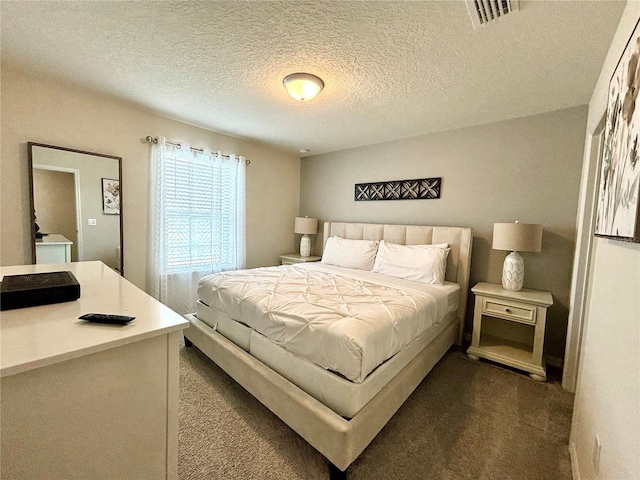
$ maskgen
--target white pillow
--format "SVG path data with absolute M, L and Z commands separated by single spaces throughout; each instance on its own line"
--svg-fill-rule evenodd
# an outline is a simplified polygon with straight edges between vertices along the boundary
M 372 268 L 375 260 L 379 242 L 371 240 L 351 240 L 335 236 L 327 239 L 321 262 L 342 267 L 359 269 L 370 271 Z
M 400 245 L 387 242 L 381 240 L 373 268 L 374 272 L 427 284 L 442 285 L 444 281 L 448 254 L 450 250 L 447 244 L 421 245 Z
M 442 243 L 440 244 L 432 244 L 414 245 L 416 246 L 426 248 L 433 248 L 448 249 L 449 247 L 448 243 Z

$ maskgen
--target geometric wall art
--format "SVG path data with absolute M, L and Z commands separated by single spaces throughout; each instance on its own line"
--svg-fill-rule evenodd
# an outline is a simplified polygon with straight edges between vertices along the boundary
M 429 178 L 367 183 L 355 184 L 354 201 L 399 200 L 434 199 L 440 199 L 442 179 L 441 177 Z

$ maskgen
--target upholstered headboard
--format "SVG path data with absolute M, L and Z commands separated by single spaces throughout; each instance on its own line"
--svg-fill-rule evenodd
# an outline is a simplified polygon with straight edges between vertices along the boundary
M 323 247 L 330 235 L 350 239 L 383 240 L 393 243 L 405 245 L 444 243 L 448 243 L 451 249 L 447 259 L 446 280 L 458 283 L 461 289 L 458 308 L 456 315 L 460 322 L 460 329 L 458 339 L 458 344 L 462 343 L 469 286 L 470 265 L 472 241 L 472 232 L 470 228 L 456 227 L 376 224 L 333 222 L 324 222 Z

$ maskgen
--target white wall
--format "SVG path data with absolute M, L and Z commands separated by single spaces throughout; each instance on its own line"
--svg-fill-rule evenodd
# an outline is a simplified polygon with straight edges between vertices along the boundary
M 86 91 L 72 85 L 61 84 L 3 65 L 1 75 L 1 122 L 0 265 L 28 264 L 31 260 L 27 150 L 27 141 L 49 144 L 122 157 L 122 207 L 124 226 L 124 266 L 126 278 L 144 289 L 146 264 L 149 145 L 143 139 L 148 135 L 162 135 L 170 140 L 187 142 L 194 146 L 207 146 L 225 153 L 243 154 L 251 161 L 246 178 L 247 200 L 247 266 L 277 265 L 279 254 L 295 251 L 295 237 L 293 233 L 293 218 L 298 214 L 299 200 L 300 162 L 297 157 L 274 150 L 253 142 L 227 136 L 165 118 L 134 105 Z
M 544 353 L 558 359 L 564 355 L 580 176 L 582 163 L 587 107 L 577 107 L 549 113 L 406 139 L 302 159 L 301 175 L 301 214 L 317 217 L 324 220 L 466 226 L 473 228 L 474 241 L 471 270 L 471 285 L 481 281 L 501 283 L 502 264 L 507 253 L 491 249 L 493 223 L 516 221 L 542 224 L 544 228 L 542 253 L 522 253 L 525 260 L 525 288 L 551 291 L 555 303 L 549 310 Z M 354 202 L 354 183 L 422 178 L 442 177 L 442 194 L 439 200 L 413 200 Z M 471 331 L 471 301 L 467 317 L 467 332 Z
M 575 477 L 582 480 L 599 479 L 640 479 L 640 244 L 631 244 L 596 237 L 593 242 L 593 249 L 589 266 L 590 276 L 587 291 L 586 311 L 570 442 Z M 593 132 L 602 115 L 607 96 L 609 80 L 640 15 L 640 2 L 628 2 L 600 75 L 589 106 L 588 132 Z M 599 472 L 594 470 L 593 457 L 596 434 L 600 438 L 602 449 Z M 588 168 L 589 157 L 585 157 L 585 169 Z

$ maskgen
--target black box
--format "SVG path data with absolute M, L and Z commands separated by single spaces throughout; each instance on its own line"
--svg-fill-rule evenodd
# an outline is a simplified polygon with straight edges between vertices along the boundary
M 58 303 L 77 300 L 80 296 L 80 285 L 74 275 L 68 271 L 52 272 L 4 276 L 0 285 L 0 310 L 6 310 Z

